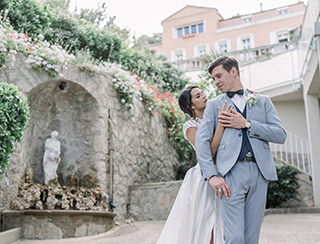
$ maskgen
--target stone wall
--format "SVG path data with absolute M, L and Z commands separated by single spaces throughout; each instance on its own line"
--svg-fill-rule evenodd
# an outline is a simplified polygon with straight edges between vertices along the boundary
M 169 181 L 171 182 L 154 183 L 141 185 L 132 187 L 130 193 L 130 200 L 129 215 L 137 219 L 150 220 L 166 220 L 168 216 L 181 186 L 182 181 Z
M 174 170 L 173 166 L 177 161 L 177 155 L 166 134 L 166 122 L 163 116 L 146 112 L 142 103 L 135 101 L 134 112 L 134 117 L 130 119 L 129 112 L 120 104 L 117 92 L 113 89 L 111 77 L 105 74 L 98 74 L 91 77 L 76 66 L 71 66 L 63 72 L 64 78 L 58 78 L 54 79 L 42 70 L 29 67 L 25 64 L 26 57 L 18 53 L 14 65 L 0 70 L 0 80 L 17 85 L 19 90 L 27 97 L 30 108 L 30 116 L 29 129 L 25 132 L 22 143 L 11 156 L 7 172 L 3 175 L 0 184 L 0 210 L 9 209 L 10 200 L 16 197 L 19 185 L 23 182 L 26 171 L 32 170 L 34 182 L 43 183 L 42 166 L 45 141 L 53 130 L 58 130 L 61 144 L 61 162 L 58 169 L 59 183 L 67 186 L 73 171 L 79 179 L 80 185 L 85 187 L 100 186 L 109 195 L 110 170 L 110 127 L 108 123 L 109 116 L 114 132 L 113 181 L 113 196 L 116 207 L 117 218 L 123 218 L 127 213 L 129 187 L 148 182 L 154 182 L 169 181 L 174 179 Z M 60 82 L 65 82 L 66 86 L 64 90 L 59 89 Z
M 76 237 L 89 236 L 94 235 L 108 231 L 114 226 L 113 219 L 116 215 L 113 213 L 105 212 L 65 210 L 37 210 L 15 211 L 6 210 L 2 212 L 6 222 L 5 230 L 12 229 L 21 226 L 21 235 L 23 239 L 58 239 Z

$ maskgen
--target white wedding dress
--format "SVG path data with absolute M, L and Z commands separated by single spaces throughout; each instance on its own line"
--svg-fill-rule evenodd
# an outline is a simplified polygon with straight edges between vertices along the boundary
M 173 206 L 161 234 L 157 244 L 209 244 L 211 237 L 211 232 L 214 228 L 214 244 L 223 244 L 223 227 L 220 212 L 220 201 L 216 197 L 213 189 L 208 182 L 203 180 L 199 164 L 188 170 L 183 181 Z M 185 123 L 183 130 L 185 138 L 187 129 L 191 127 L 198 127 L 201 120 L 197 118 L 195 119 L 191 119 Z

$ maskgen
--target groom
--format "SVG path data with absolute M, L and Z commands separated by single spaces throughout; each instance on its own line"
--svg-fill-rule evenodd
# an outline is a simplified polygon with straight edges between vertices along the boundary
M 258 244 L 261 225 L 263 220 L 266 200 L 268 182 L 278 180 L 272 154 L 270 150 L 269 142 L 278 143 L 284 143 L 286 139 L 286 133 L 274 107 L 269 97 L 250 93 L 243 87 L 240 78 L 238 63 L 234 57 L 222 56 L 212 62 L 208 70 L 217 86 L 224 94 L 208 102 L 204 115 L 196 134 L 195 146 L 203 177 L 214 188 L 216 195 L 222 198 L 221 203 L 225 244 Z M 211 154 L 210 143 L 219 121 L 225 129 L 217 153 L 215 166 Z M 222 108 L 225 101 L 233 107 L 232 112 L 223 112 L 219 115 L 218 108 Z

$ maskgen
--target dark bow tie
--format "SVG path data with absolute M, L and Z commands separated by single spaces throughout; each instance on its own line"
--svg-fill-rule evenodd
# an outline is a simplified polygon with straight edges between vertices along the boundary
M 231 91 L 226 93 L 228 97 L 229 96 L 231 98 L 236 94 L 241 95 L 245 94 L 244 93 L 243 89 L 241 89 L 237 91 L 232 92 L 234 91 Z

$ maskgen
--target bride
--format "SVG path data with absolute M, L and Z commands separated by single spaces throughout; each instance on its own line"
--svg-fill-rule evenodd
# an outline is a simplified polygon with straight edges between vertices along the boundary
M 168 217 L 157 244 L 223 244 L 223 227 L 220 212 L 220 205 L 219 200 L 215 195 L 214 190 L 207 181 L 202 180 L 200 165 L 197 165 L 188 170 L 183 181 L 180 189 L 170 213 Z M 206 97 L 198 86 L 190 86 L 183 90 L 179 97 L 179 106 L 183 112 L 189 114 L 192 118 L 185 123 L 183 127 L 184 136 L 194 147 L 195 143 L 195 134 L 203 116 L 207 101 Z M 212 140 L 211 147 L 212 157 L 215 158 L 216 152 L 223 134 L 224 129 L 219 123 Z M 231 110 L 231 105 L 226 109 L 226 102 L 222 110 Z M 221 111 L 219 107 L 219 114 Z

